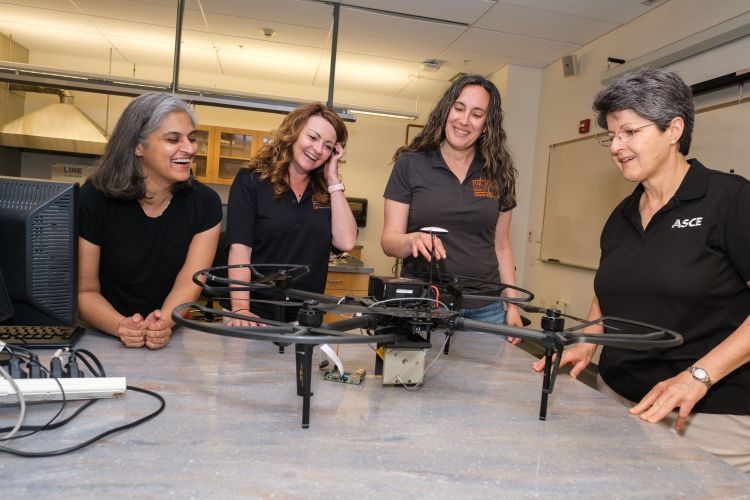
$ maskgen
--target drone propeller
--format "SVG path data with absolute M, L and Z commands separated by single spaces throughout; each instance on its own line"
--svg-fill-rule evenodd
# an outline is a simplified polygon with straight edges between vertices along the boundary
M 373 325 L 368 317 L 354 318 L 333 323 L 320 327 L 297 325 L 224 311 L 217 311 L 194 302 L 179 305 L 172 311 L 172 318 L 177 324 L 196 330 L 217 335 L 287 344 L 292 343 L 306 345 L 317 345 L 325 343 L 351 344 L 374 343 L 373 339 L 369 337 L 350 333 L 346 331 L 354 328 L 366 328 Z M 191 310 L 196 310 L 204 313 L 211 313 L 219 316 L 255 322 L 263 326 L 229 326 L 221 323 L 190 320 L 185 314 Z M 377 342 L 394 342 L 397 338 L 396 334 L 378 335 Z
M 214 296 L 222 294 L 227 295 L 232 291 L 254 291 L 264 289 L 276 289 L 285 288 L 309 272 L 309 266 L 305 265 L 270 264 L 234 264 L 225 266 L 217 266 L 197 271 L 193 276 L 193 282 L 202 288 L 209 295 Z M 251 274 L 251 281 L 231 279 L 227 277 L 230 269 L 249 269 Z M 270 273 L 266 276 L 262 271 Z

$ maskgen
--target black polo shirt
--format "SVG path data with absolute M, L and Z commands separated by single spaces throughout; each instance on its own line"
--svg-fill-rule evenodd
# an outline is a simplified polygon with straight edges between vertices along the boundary
M 253 264 L 298 264 L 310 266 L 310 272 L 293 283 L 293 288 L 322 293 L 325 288 L 329 258 L 332 246 L 331 211 L 330 204 L 322 204 L 313 199 L 312 187 L 309 183 L 299 203 L 291 189 L 275 200 L 270 180 L 260 180 L 255 172 L 249 169 L 241 169 L 231 186 L 227 211 L 227 222 L 226 241 L 228 246 L 234 243 L 239 243 L 252 248 L 251 260 Z M 262 317 L 273 318 L 272 308 L 267 305 L 257 304 L 250 308 Z
M 709 170 L 696 160 L 690 160 L 690 167 L 674 197 L 653 218 L 644 232 L 638 208 L 643 189 L 641 185 L 613 211 L 602 232 L 600 265 L 595 280 L 595 292 L 604 315 L 628 318 L 659 325 L 683 334 L 684 344 L 665 350 L 634 351 L 604 347 L 598 368 L 604 380 L 619 394 L 633 401 L 639 401 L 656 383 L 674 376 L 687 368 L 729 336 L 750 314 L 750 243 L 750 183 L 740 176 Z M 750 364 L 746 364 L 715 384 L 695 407 L 696 412 L 744 415 L 750 414 Z
M 437 148 L 429 151 L 403 153 L 396 160 L 384 194 L 385 198 L 410 205 L 406 232 L 418 232 L 422 227 L 435 226 L 447 229 L 449 233 L 439 235 L 447 252 L 447 258 L 439 263 L 442 273 L 480 278 L 495 283 L 500 283 L 498 263 L 495 247 L 495 233 L 499 212 L 510 210 L 515 206 L 501 207 L 498 200 L 503 194 L 496 192 L 502 184 L 499 174 L 495 184 L 480 177 L 483 159 L 476 153 L 462 184 L 448 167 Z M 430 272 L 429 263 L 420 256 L 416 258 L 410 256 L 404 259 L 403 272 L 405 276 Z M 469 293 L 482 293 L 492 289 L 492 285 L 478 285 L 465 290 Z M 463 307 L 477 307 L 484 304 L 465 301 Z

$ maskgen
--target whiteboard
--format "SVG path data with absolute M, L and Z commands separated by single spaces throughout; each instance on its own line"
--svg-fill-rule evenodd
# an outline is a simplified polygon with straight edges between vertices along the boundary
M 600 255 L 599 241 L 601 230 L 613 209 L 634 190 L 635 184 L 624 180 L 609 155 L 609 149 L 599 146 L 594 135 L 584 138 L 550 146 L 545 204 L 540 255 L 541 260 L 591 269 L 597 269 Z M 697 111 L 692 145 L 688 157 L 697 158 L 708 168 L 728 172 L 732 171 L 750 179 L 750 97 L 745 99 Z
M 598 267 L 600 252 L 599 239 L 601 231 L 609 215 L 619 202 L 633 191 L 635 184 L 624 180 L 610 156 L 609 149 L 598 144 L 595 135 L 584 138 L 550 146 L 548 171 L 540 257 L 546 261 L 593 269 Z

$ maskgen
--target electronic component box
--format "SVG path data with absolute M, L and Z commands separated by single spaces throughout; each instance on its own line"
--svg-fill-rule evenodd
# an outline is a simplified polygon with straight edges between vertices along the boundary
M 368 287 L 368 295 L 378 300 L 401 299 L 419 298 L 424 296 L 427 288 L 427 283 L 418 279 L 375 276 L 370 276 Z M 394 303 L 393 306 L 398 306 L 398 303 Z

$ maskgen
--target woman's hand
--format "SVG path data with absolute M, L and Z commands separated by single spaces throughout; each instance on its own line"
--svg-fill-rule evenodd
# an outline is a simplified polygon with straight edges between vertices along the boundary
M 120 321 L 118 327 L 117 334 L 124 346 L 131 348 L 139 348 L 145 346 L 145 333 L 146 325 L 143 317 L 137 313 L 132 316 L 124 318 Z
M 523 327 L 523 323 L 521 319 L 519 309 L 512 304 L 508 304 L 506 315 L 506 324 L 510 326 L 522 328 Z M 505 339 L 511 344 L 516 345 L 520 344 L 523 340 L 520 338 L 510 336 Z
M 419 232 L 407 233 L 407 235 L 412 255 L 415 259 L 420 253 L 429 263 L 432 259 L 433 239 L 430 234 Z M 434 255 L 436 260 L 441 260 L 447 257 L 446 251 L 439 237 L 434 236 Z
M 338 163 L 340 158 L 344 155 L 345 151 L 343 147 L 340 143 L 336 143 L 330 157 L 324 167 L 324 175 L 328 185 L 338 184 L 340 181 L 338 173 Z
M 172 330 L 167 325 L 163 318 L 162 312 L 157 309 L 149 314 L 144 321 L 146 325 L 145 336 L 145 345 L 150 349 L 159 349 L 165 347 L 171 338 Z
M 659 422 L 675 408 L 679 408 L 677 419 L 674 426 L 677 431 L 682 429 L 686 420 L 694 406 L 708 392 L 708 387 L 703 383 L 694 379 L 690 373 L 683 371 L 674 377 L 658 383 L 643 398 L 638 404 L 629 410 L 629 414 L 639 415 L 641 419 L 651 423 Z
M 168 343 L 171 338 L 172 330 L 166 324 L 162 317 L 161 310 L 155 310 L 144 319 L 141 314 L 137 313 L 130 317 L 125 318 L 120 321 L 118 331 L 118 335 L 121 341 L 126 347 L 133 348 L 139 348 L 145 346 L 151 349 L 158 349 L 164 347 Z
M 265 323 L 257 322 L 250 320 L 252 319 L 238 318 L 230 318 L 226 323 L 227 326 L 238 326 L 257 327 L 261 327 L 266 326 Z M 248 318 L 256 318 L 260 319 L 260 317 L 254 314 L 246 309 L 242 309 L 234 312 L 235 314 L 239 314 Z
M 576 378 L 586 367 L 590 362 L 596 349 L 596 345 L 592 344 L 578 344 L 570 348 L 564 350 L 561 358 L 560 367 L 570 364 L 573 365 L 570 371 L 571 377 Z M 540 372 L 544 370 L 545 362 L 545 358 L 542 358 L 532 363 L 533 370 Z M 555 358 L 553 356 L 553 363 Z

